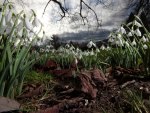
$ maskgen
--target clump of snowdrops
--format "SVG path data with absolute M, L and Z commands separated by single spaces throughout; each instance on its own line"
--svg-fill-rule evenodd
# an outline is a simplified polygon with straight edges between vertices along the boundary
M 21 94 L 22 88 L 23 83 L 25 75 L 29 70 L 32 65 L 34 64 L 35 60 L 33 57 L 34 53 L 30 54 L 30 50 L 31 46 L 35 42 L 38 37 L 38 33 L 42 30 L 42 26 L 33 10 L 32 11 L 31 15 L 29 17 L 22 11 L 18 13 L 15 10 L 13 3 L 4 1 L 6 2 L 2 4 L 0 4 L 0 59 L 0 96 L 4 96 L 14 98 L 14 96 L 19 95 Z M 39 28 L 36 27 L 40 26 L 39 27 Z
M 135 20 L 127 24 L 123 24 L 115 33 L 111 33 L 109 40 L 109 44 L 113 47 L 114 45 L 115 47 L 110 50 L 112 50 L 110 58 L 112 60 L 110 60 L 111 65 L 116 66 L 121 66 L 127 68 L 138 68 L 142 63 L 143 67 L 144 65 L 145 71 L 150 69 L 148 64 L 150 64 L 149 56 L 148 56 L 150 52 L 149 50 L 149 46 L 150 42 L 149 43 L 150 38 L 150 34 L 146 28 L 145 28 L 143 23 L 142 22 L 139 17 L 135 16 Z
M 59 65 L 63 68 L 70 68 L 70 67 L 72 63 L 76 63 L 77 66 L 88 69 L 95 68 L 99 68 L 104 69 L 105 66 L 106 68 L 109 64 L 106 63 L 107 58 L 108 60 L 108 55 L 110 48 L 103 47 L 105 46 L 103 44 L 101 48 L 97 48 L 95 43 L 91 41 L 87 44 L 87 47 L 92 50 L 88 50 L 82 51 L 81 49 L 77 48 L 76 48 L 72 45 L 71 44 L 67 44 L 64 46 L 59 47 L 57 50 L 51 48 L 52 46 L 50 45 L 46 46 L 48 47 L 44 49 L 40 49 L 40 53 L 43 53 L 43 57 L 42 58 L 39 62 L 41 63 L 39 64 L 44 64 L 48 59 L 52 59 L 53 60 L 57 62 L 55 63 L 61 64 Z M 92 47 L 93 46 L 97 49 L 91 49 Z

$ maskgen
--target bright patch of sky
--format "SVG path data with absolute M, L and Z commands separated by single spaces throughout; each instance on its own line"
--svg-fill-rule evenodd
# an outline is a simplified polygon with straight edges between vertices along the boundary
M 87 16 L 89 19 L 88 18 L 89 23 L 85 25 L 83 24 L 82 20 L 76 12 L 79 12 L 79 4 L 80 4 L 79 0 L 65 0 L 65 3 L 66 4 L 62 4 L 68 9 L 68 12 L 72 15 L 65 15 L 69 17 L 67 17 L 61 20 L 62 21 L 58 21 L 61 17 L 60 18 L 60 13 L 62 13 L 58 5 L 51 2 L 50 3 L 47 8 L 43 16 L 43 13 L 44 9 L 48 1 L 49 0 L 12 0 L 10 1 L 15 2 L 17 10 L 19 11 L 23 9 L 27 12 L 31 9 L 33 9 L 36 13 L 41 22 L 43 23 L 45 32 L 47 36 L 51 36 L 54 34 L 74 33 L 76 33 L 82 31 L 94 30 L 96 29 L 96 25 L 97 23 L 95 19 L 94 13 L 89 10 L 88 9 L 84 4 L 83 9 L 83 16 Z M 101 25 L 100 29 L 106 29 L 110 31 L 113 29 L 118 27 L 129 15 L 131 11 L 131 9 L 126 9 L 130 0 L 83 0 L 90 6 L 94 9 L 97 14 L 98 17 L 101 22 L 102 26 Z M 64 0 L 60 0 L 60 1 L 64 1 Z

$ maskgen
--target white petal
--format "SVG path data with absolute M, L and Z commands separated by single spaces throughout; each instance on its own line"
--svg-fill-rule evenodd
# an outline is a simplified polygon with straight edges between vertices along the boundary
M 31 30 L 32 29 L 32 25 L 27 17 L 25 17 L 25 25 L 27 29 Z
M 12 18 L 12 14 L 11 9 L 8 14 L 7 14 L 5 18 L 6 18 L 6 22 L 8 23 L 11 19 Z
M 14 45 L 16 46 L 20 43 L 20 39 L 18 39 L 16 40 Z
M 148 49 L 148 47 L 145 43 L 143 46 L 144 49 Z
M 22 37 L 23 31 L 23 29 L 21 29 L 17 34 L 20 36 L 18 37 Z
M 91 40 L 87 45 L 88 48 L 91 48 L 93 46 L 93 42 Z
M 36 16 L 33 21 L 33 26 L 38 27 L 39 23 L 38 19 L 37 18 Z
M 101 50 L 105 50 L 105 46 L 103 44 L 100 48 Z
M 120 35 L 119 33 L 117 36 L 118 39 L 121 39 L 122 37 L 121 33 Z
M 131 44 L 133 46 L 137 45 L 136 44 L 135 38 Z
M 126 34 L 126 30 L 122 27 L 121 26 L 120 31 L 122 34 Z
M 114 43 L 114 39 L 113 38 L 109 38 L 108 42 L 112 43 L 113 41 Z
M 142 25 L 138 22 L 135 20 L 134 24 L 138 27 L 142 27 Z
M 137 36 L 141 36 L 141 33 L 139 29 L 137 29 L 136 28 L 135 33 Z
M 144 35 L 141 39 L 142 42 L 146 42 L 147 40 Z
M 130 32 L 126 35 L 129 37 L 133 36 L 132 33 L 133 32 Z
M 126 41 L 125 43 L 127 47 L 129 47 L 129 43 Z
M 5 27 L 6 27 L 6 22 L 4 18 L 2 21 L 2 26 Z

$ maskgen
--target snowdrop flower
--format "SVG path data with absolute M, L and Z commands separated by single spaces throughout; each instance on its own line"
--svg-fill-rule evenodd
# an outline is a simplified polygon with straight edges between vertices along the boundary
M 144 49 L 148 49 L 148 47 L 145 43 L 143 46 Z
M 38 18 L 37 20 L 37 16 L 36 15 L 32 23 L 34 27 L 38 27 L 39 23 Z
M 129 46 L 129 44 L 126 40 L 125 44 L 128 48 Z
M 66 48 L 70 48 L 70 45 L 68 44 L 65 45 Z
M 123 46 L 123 39 L 122 41 L 121 36 L 120 34 L 117 38 L 119 39 L 117 40 L 116 40 L 115 44 L 119 46 Z
M 116 43 L 116 45 L 121 46 L 123 46 L 123 44 L 122 40 L 118 40 L 114 43 Z
M 22 29 L 17 33 L 19 37 L 22 37 L 23 33 L 23 29 Z
M 5 19 L 6 19 L 6 23 L 7 23 L 11 20 L 12 16 L 12 14 L 11 9 L 6 16 Z
M 106 50 L 110 50 L 110 48 L 111 47 L 107 46 Z
M 88 49 L 89 48 L 93 47 L 92 46 L 96 47 L 96 44 L 91 41 L 87 44 Z
M 114 43 L 114 39 L 113 38 L 109 38 L 108 42 L 112 43 L 113 41 Z
M 91 56 L 94 55 L 93 49 L 90 53 Z
M 78 60 L 75 56 L 74 61 L 74 62 L 77 66 L 78 63 Z
M 135 38 L 131 44 L 132 46 L 136 46 L 136 43 Z
M 14 44 L 15 48 L 20 42 L 20 39 L 17 39 Z
M 51 51 L 48 49 L 46 49 L 45 52 L 47 52 L 47 53 Z
M 119 33 L 117 36 L 118 39 L 121 39 L 122 37 L 121 33 L 120 35 Z
M 105 47 L 102 43 L 102 46 L 100 48 L 101 50 L 105 50 Z
M 43 54 L 44 50 L 45 49 L 40 48 L 40 52 L 42 52 Z
M 97 48 L 96 47 L 96 52 L 100 52 L 101 51 Z
M 4 18 L 2 21 L 2 26 L 5 27 L 6 27 L 6 22 Z
M 137 36 L 141 36 L 141 33 L 139 29 L 137 29 L 136 28 L 135 33 Z
M 82 52 L 77 46 L 76 51 L 77 53 Z
M 78 57 L 80 60 L 82 58 L 82 54 L 79 54 Z
M 122 27 L 121 26 L 120 31 L 122 34 L 126 34 L 126 30 Z
M 134 23 L 137 27 L 142 27 L 142 25 L 138 22 L 135 20 Z
M 68 49 L 71 50 L 75 50 L 75 47 L 73 45 Z
M 147 40 L 144 35 L 141 39 L 142 42 L 147 42 Z
M 25 25 L 27 29 L 31 30 L 32 29 L 32 25 L 27 17 L 25 17 Z
M 126 35 L 129 37 L 133 36 L 132 33 L 133 32 L 130 32 Z
M 88 51 L 89 52 L 84 52 L 83 55 L 88 56 L 89 56 L 90 52 Z

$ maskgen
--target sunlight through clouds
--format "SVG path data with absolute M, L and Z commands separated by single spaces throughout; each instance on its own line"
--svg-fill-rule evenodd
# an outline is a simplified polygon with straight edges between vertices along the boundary
M 38 17 L 43 24 L 47 36 L 50 36 L 54 34 L 62 34 L 68 32 L 77 32 L 84 31 L 95 30 L 96 29 L 96 25 L 97 23 L 95 19 L 94 13 L 90 10 L 84 5 L 83 4 L 83 9 L 86 9 L 82 11 L 83 15 L 88 17 L 88 22 L 85 21 L 86 25 L 83 25 L 83 23 L 82 19 L 79 15 L 79 11 L 80 9 L 79 4 L 80 4 L 79 0 L 65 0 L 65 2 L 63 4 L 68 11 L 70 15 L 66 14 L 67 17 L 62 19 L 61 21 L 57 21 L 61 18 L 60 14 L 62 13 L 58 5 L 51 2 L 50 3 L 47 8 L 44 15 L 43 14 L 44 8 L 46 5 L 48 1 L 46 0 L 40 1 L 42 0 L 24 0 L 22 4 L 21 1 L 17 0 L 11 0 L 17 4 L 16 6 L 17 10 L 25 9 L 25 11 L 29 11 L 29 9 L 34 9 L 37 14 L 37 19 Z M 129 16 L 129 12 L 131 12 L 131 10 L 126 9 L 129 0 L 126 1 L 122 0 L 86 0 L 84 1 L 93 8 L 97 14 L 98 17 L 101 22 L 102 22 L 101 25 L 100 29 L 105 29 L 109 31 L 110 31 L 120 25 L 122 21 L 123 21 Z M 98 6 L 98 1 L 101 3 Z M 64 0 L 60 0 L 63 1 L 64 1 Z

